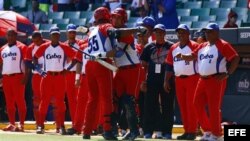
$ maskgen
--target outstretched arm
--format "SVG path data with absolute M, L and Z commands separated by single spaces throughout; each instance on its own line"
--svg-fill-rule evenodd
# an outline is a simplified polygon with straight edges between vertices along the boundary
M 187 61 L 192 61 L 196 59 L 196 56 L 192 54 L 185 54 L 185 55 L 180 53 L 175 56 L 175 57 L 179 59 L 181 59 Z

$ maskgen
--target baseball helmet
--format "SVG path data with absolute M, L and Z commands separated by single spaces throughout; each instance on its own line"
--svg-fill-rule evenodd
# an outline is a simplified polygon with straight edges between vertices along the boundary
M 126 10 L 122 8 L 116 8 L 111 14 L 113 15 L 117 15 L 123 17 L 124 22 L 127 22 L 128 20 L 128 18 Z
M 142 20 L 142 25 L 144 26 L 148 26 L 152 28 L 154 28 L 155 24 L 156 26 L 156 21 L 151 17 L 147 16 Z
M 110 20 L 111 16 L 110 17 L 110 13 L 108 9 L 104 7 L 100 7 L 98 8 L 94 11 L 94 15 L 95 21 L 104 20 Z

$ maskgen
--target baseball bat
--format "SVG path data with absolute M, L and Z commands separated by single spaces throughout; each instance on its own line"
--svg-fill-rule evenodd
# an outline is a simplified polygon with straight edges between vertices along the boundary
M 112 65 L 109 63 L 105 61 L 98 58 L 97 57 L 96 62 L 97 62 L 103 66 L 115 72 L 119 69 L 115 66 L 113 65 Z M 91 57 L 91 55 L 77 48 L 72 45 L 71 46 L 71 47 L 77 50 L 78 51 L 79 51 L 85 55 Z

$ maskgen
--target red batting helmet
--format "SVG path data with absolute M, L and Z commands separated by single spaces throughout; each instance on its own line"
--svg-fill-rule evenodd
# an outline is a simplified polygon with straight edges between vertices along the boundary
M 128 20 L 128 18 L 126 10 L 125 10 L 122 8 L 116 8 L 112 13 L 112 15 L 117 15 L 123 17 L 124 22 L 127 22 Z
M 111 16 L 110 17 L 110 13 L 108 9 L 104 7 L 100 7 L 98 8 L 94 11 L 94 15 L 95 21 L 104 20 L 110 20 Z

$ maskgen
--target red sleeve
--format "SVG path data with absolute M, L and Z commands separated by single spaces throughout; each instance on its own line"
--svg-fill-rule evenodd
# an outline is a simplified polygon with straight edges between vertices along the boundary
M 172 53 L 174 49 L 178 47 L 179 43 L 174 43 L 176 44 L 172 45 L 169 51 L 165 60 L 166 63 L 173 66 L 173 54 Z
M 199 44 L 195 42 L 190 40 L 190 43 L 189 41 L 188 45 L 191 49 L 193 51 L 198 48 Z
M 113 28 L 112 24 L 106 23 L 108 24 L 103 24 L 99 25 L 99 30 L 106 38 L 108 36 L 107 32 L 108 30 Z
M 216 46 L 221 54 L 226 58 L 226 60 L 230 62 L 234 57 L 238 56 L 238 54 L 235 50 L 229 43 L 225 41 L 220 39 L 216 44 Z
M 34 47 L 34 43 L 32 43 L 27 49 L 26 54 L 24 59 L 30 61 L 32 60 L 32 51 Z
M 24 44 L 18 41 L 17 43 L 17 47 L 21 49 L 22 55 L 22 59 L 25 59 L 26 53 L 28 47 Z
M 134 39 L 133 35 L 129 35 L 131 36 L 122 37 L 117 40 L 120 42 L 124 42 L 122 43 L 130 44 L 134 43 Z
M 76 53 L 72 48 L 65 44 L 61 43 L 60 44 L 60 45 L 64 51 L 64 53 L 65 53 L 67 57 L 71 58 L 75 58 L 74 57 Z
M 209 43 L 207 42 L 200 44 L 196 47 L 197 48 L 193 50 L 192 55 L 194 55 L 196 58 L 198 55 L 198 51 L 202 48 L 204 47 Z
M 44 53 L 46 49 L 50 46 L 50 42 L 47 42 L 43 44 L 39 47 L 34 56 L 37 58 L 41 58 L 39 57 L 43 56 Z
M 0 48 L 0 56 L 1 54 L 0 59 L 0 63 L 2 63 L 3 59 L 2 61 L 2 57 L 1 53 L 3 49 L 8 45 L 6 44 Z

